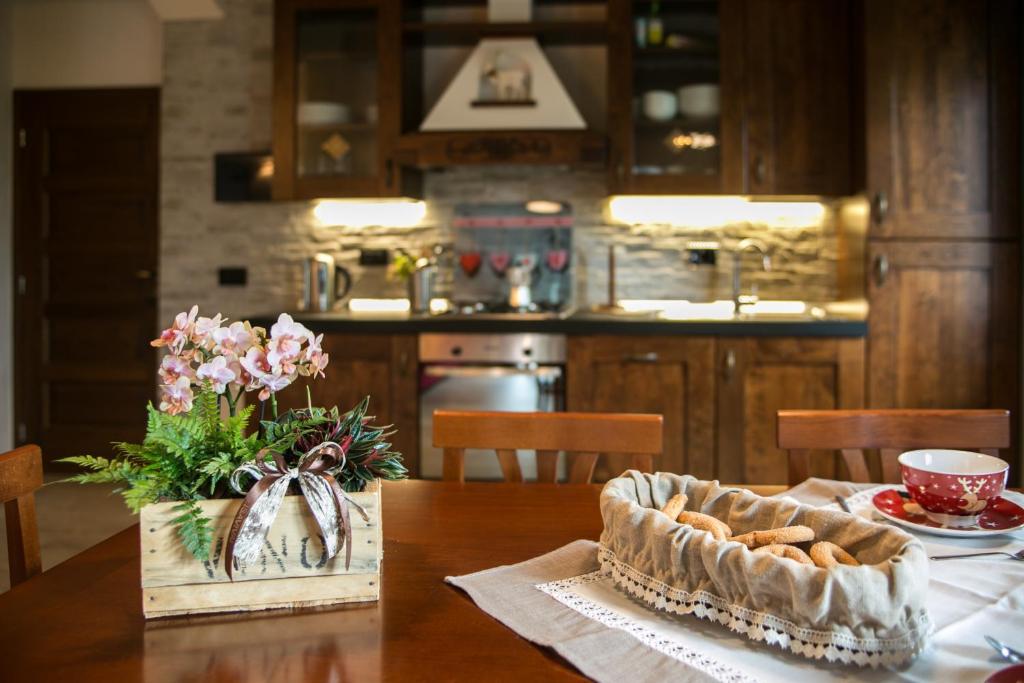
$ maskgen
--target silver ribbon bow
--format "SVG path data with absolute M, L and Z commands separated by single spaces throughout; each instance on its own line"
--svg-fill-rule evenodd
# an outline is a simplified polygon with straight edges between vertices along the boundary
M 301 457 L 296 467 L 289 468 L 280 453 L 270 453 L 272 459 L 268 462 L 264 451 L 253 461 L 239 467 L 231 474 L 230 483 L 233 489 L 246 496 L 236 515 L 229 534 L 225 560 L 227 573 L 231 578 L 234 563 L 243 566 L 258 559 L 270 528 L 275 520 L 285 495 L 292 480 L 298 480 L 301 491 L 321 531 L 325 550 L 329 559 L 335 557 L 343 545 L 346 549 L 346 570 L 349 566 L 351 555 L 351 529 L 347 504 L 353 505 L 363 518 L 368 521 L 367 513 L 341 487 L 334 476 L 344 468 L 348 441 L 344 446 L 328 441 L 315 446 Z M 247 492 L 242 488 L 242 478 L 247 475 L 256 479 Z

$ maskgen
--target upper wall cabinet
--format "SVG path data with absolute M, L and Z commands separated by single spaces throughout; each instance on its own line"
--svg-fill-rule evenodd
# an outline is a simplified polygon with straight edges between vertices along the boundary
M 872 198 L 872 237 L 978 238 L 1011 237 L 1019 235 L 1020 108 L 1019 103 L 1020 55 L 1019 51 L 1020 7 L 1017 2 L 950 0 L 867 0 L 865 11 L 867 171 L 866 189 Z
M 845 0 L 747 0 L 744 5 L 744 139 L 743 192 L 751 194 L 814 194 L 838 196 L 853 193 L 851 183 L 851 96 L 853 78 L 851 46 L 852 21 L 850 3 Z
M 846 194 L 850 192 L 850 138 L 851 20 L 848 0 L 735 0 L 676 2 L 669 0 L 611 0 L 609 8 L 609 131 L 612 143 L 610 181 L 613 192 L 643 193 Z
M 741 43 L 729 36 L 739 37 L 738 18 L 727 10 L 725 2 L 660 2 L 656 0 L 611 0 L 609 7 L 609 57 L 608 120 L 611 143 L 610 184 L 615 193 L 713 193 L 738 190 L 739 178 L 734 176 L 741 154 Z
M 397 12 L 389 0 L 277 0 L 275 7 L 274 144 L 275 171 L 273 189 L 274 199 L 303 199 L 323 197 L 385 196 L 403 194 L 391 149 L 398 132 L 397 111 L 389 105 L 397 82 Z

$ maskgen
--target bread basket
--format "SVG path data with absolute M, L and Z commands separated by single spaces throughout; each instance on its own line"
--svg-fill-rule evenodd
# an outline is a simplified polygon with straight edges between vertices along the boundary
M 925 645 L 932 628 L 925 605 L 929 564 L 921 542 L 903 531 L 842 512 L 802 505 L 790 499 L 764 498 L 743 489 L 721 487 L 717 482 L 664 473 L 651 474 L 629 471 L 607 483 L 600 498 L 604 524 L 599 551 L 602 570 L 611 575 L 617 587 L 658 610 L 694 616 L 719 623 L 755 641 L 771 644 L 805 657 L 862 666 L 896 665 L 914 658 Z M 862 566 L 841 566 L 828 570 L 763 553 L 756 553 L 735 541 L 716 541 L 711 534 L 673 521 L 659 510 L 677 492 L 688 495 L 687 509 L 709 514 L 729 524 L 734 534 L 798 524 L 813 528 L 816 540 L 828 540 L 846 549 L 860 561 Z

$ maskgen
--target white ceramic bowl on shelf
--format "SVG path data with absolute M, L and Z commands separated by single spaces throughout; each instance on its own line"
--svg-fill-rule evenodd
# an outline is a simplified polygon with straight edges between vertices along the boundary
M 676 98 L 670 91 L 660 90 L 654 90 L 644 93 L 642 106 L 645 116 L 649 119 L 655 121 L 668 121 L 674 118 L 677 112 L 677 103 Z
M 706 83 L 704 84 L 693 84 L 681 87 L 677 91 L 679 111 L 686 117 L 693 118 L 710 118 L 718 115 L 720 110 L 719 101 L 719 88 L 717 84 Z
M 348 106 L 340 103 L 321 101 L 308 101 L 299 103 L 297 109 L 297 122 L 301 125 L 326 125 L 347 123 L 350 119 L 350 110 Z

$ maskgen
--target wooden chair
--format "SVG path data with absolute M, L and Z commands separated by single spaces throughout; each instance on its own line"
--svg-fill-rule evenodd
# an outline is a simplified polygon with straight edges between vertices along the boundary
M 789 451 L 788 478 L 791 486 L 803 481 L 809 477 L 810 453 L 812 449 L 840 450 L 853 482 L 867 482 L 871 480 L 864 449 L 880 449 L 883 482 L 896 483 L 900 481 L 898 455 L 903 451 L 921 448 L 946 448 L 975 450 L 998 457 L 998 449 L 1010 446 L 1010 413 L 1005 410 L 932 410 L 897 409 L 893 410 L 783 410 L 777 412 L 777 447 Z
M 34 492 L 43 484 L 41 451 L 37 445 L 26 445 L 0 455 L 0 500 L 5 507 L 7 540 L 11 587 L 41 572 L 41 558 L 35 508 Z
M 522 482 L 523 478 L 516 453 L 517 449 L 536 451 L 538 482 L 556 482 L 558 452 L 564 450 L 569 458 L 569 483 L 590 483 L 598 456 L 609 453 L 632 455 L 632 468 L 648 472 L 653 470 L 653 458 L 662 452 L 662 416 L 641 414 L 474 412 L 437 410 L 433 415 L 433 445 L 444 450 L 443 477 L 445 481 L 464 481 L 465 449 L 495 449 L 506 482 Z

